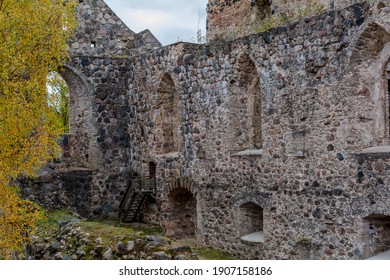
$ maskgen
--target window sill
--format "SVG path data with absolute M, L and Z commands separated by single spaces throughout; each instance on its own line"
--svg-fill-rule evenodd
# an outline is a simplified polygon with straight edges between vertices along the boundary
M 257 232 L 241 237 L 241 240 L 250 243 L 263 243 L 265 242 L 264 237 L 263 231 L 258 231 L 260 232 Z
M 367 259 L 370 260 L 390 260 L 390 250 L 383 252 L 377 255 L 373 256 Z
M 357 153 L 358 154 L 390 154 L 390 146 L 378 146 L 376 147 L 371 147 L 363 150 Z
M 248 149 L 243 151 L 235 152 L 231 153 L 231 156 L 235 157 L 244 156 L 262 156 L 263 154 L 263 150 L 261 149 Z
M 390 156 L 390 146 L 378 146 L 376 147 L 370 147 L 362 150 L 358 152 L 352 153 L 350 154 L 358 158 L 367 158 L 371 159 L 382 158 L 389 158 Z
M 169 153 L 156 155 L 156 158 L 159 159 L 170 161 L 173 161 L 179 159 L 180 155 L 180 153 L 178 152 L 171 152 Z

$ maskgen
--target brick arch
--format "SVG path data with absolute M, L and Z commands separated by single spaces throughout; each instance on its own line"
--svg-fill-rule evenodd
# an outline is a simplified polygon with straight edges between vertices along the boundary
M 248 52 L 244 52 L 238 55 L 238 57 L 237 62 L 235 66 L 236 70 L 240 71 L 239 77 L 240 75 L 239 85 L 247 86 L 246 85 L 247 80 L 248 80 L 252 79 L 258 76 L 257 69 L 255 62 L 255 61 Z
M 172 193 L 175 189 L 184 189 L 188 191 L 194 195 L 195 197 L 197 193 L 196 185 L 194 181 L 190 178 L 186 177 L 180 177 L 175 179 L 169 183 L 167 189 L 167 193 L 168 195 Z

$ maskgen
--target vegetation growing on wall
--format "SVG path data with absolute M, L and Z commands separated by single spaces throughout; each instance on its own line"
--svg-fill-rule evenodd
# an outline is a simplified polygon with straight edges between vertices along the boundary
M 302 6 L 285 8 L 285 11 L 280 14 L 272 15 L 260 21 L 258 25 L 253 29 L 257 32 L 265 32 L 273 28 L 284 25 L 290 22 L 300 19 L 313 16 L 319 14 L 325 10 L 325 7 L 320 1 L 316 0 L 310 2 L 310 4 Z
M 47 103 L 46 84 L 46 77 L 49 72 L 57 69 L 67 57 L 67 42 L 75 25 L 74 12 L 74 2 L 67 0 L 42 0 L 38 1 L 30 0 L 0 0 L 0 62 L 0 127 L 0 258 L 11 258 L 14 252 L 22 248 L 35 222 L 40 216 L 38 208 L 32 203 L 21 199 L 11 184 L 11 180 L 21 174 L 28 175 L 33 175 L 36 170 L 57 154 L 58 150 L 56 139 L 61 132 L 56 123 L 55 113 Z
M 257 7 L 257 14 L 259 18 L 259 19 L 263 19 L 267 17 L 271 14 L 271 2 L 273 1 L 267 0 L 252 0 L 251 5 L 252 7 L 255 6 Z
M 232 27 L 218 33 L 213 40 L 226 41 L 234 40 L 240 37 L 254 33 L 265 32 L 271 29 L 288 24 L 289 22 L 317 15 L 325 11 L 325 5 L 319 0 L 314 0 L 307 4 L 303 4 L 295 6 L 289 3 L 282 7 L 273 7 L 270 0 L 252 0 L 250 12 L 246 18 L 244 24 L 232 26 Z M 275 11 L 272 9 L 274 8 L 278 9 Z

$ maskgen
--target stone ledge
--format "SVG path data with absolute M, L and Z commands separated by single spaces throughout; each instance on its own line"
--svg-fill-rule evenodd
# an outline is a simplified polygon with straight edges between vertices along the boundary
M 390 260 L 390 250 L 389 250 L 387 251 L 386 251 L 372 257 L 368 258 L 368 260 Z
M 363 154 L 361 155 L 368 154 L 389 154 L 390 156 L 390 146 L 379 146 L 375 147 L 372 147 L 364 149 L 361 151 L 356 154 Z
M 169 153 L 156 155 L 155 157 L 158 159 L 160 159 L 170 161 L 177 160 L 180 156 L 180 152 L 171 152 Z
M 389 158 L 390 156 L 390 146 L 379 146 L 375 147 L 370 147 L 354 153 L 351 153 L 351 155 L 357 157 L 355 158 L 363 159 L 368 158 L 366 159 L 385 158 Z
M 249 149 L 245 150 L 237 152 L 233 152 L 232 151 L 231 156 L 235 157 L 242 156 L 262 156 L 263 154 L 263 150 L 261 149 Z
M 241 240 L 246 242 L 253 243 L 263 243 L 265 242 L 264 237 L 263 231 L 258 231 L 260 232 L 257 232 L 241 237 Z

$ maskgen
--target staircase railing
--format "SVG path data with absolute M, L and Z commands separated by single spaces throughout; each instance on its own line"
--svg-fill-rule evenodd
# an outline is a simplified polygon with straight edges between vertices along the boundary
M 139 219 L 139 215 L 143 205 L 148 197 L 155 197 L 156 193 L 156 179 L 144 176 L 142 177 L 132 177 L 127 188 L 123 198 L 120 204 L 119 209 L 118 217 L 121 222 L 132 222 Z

